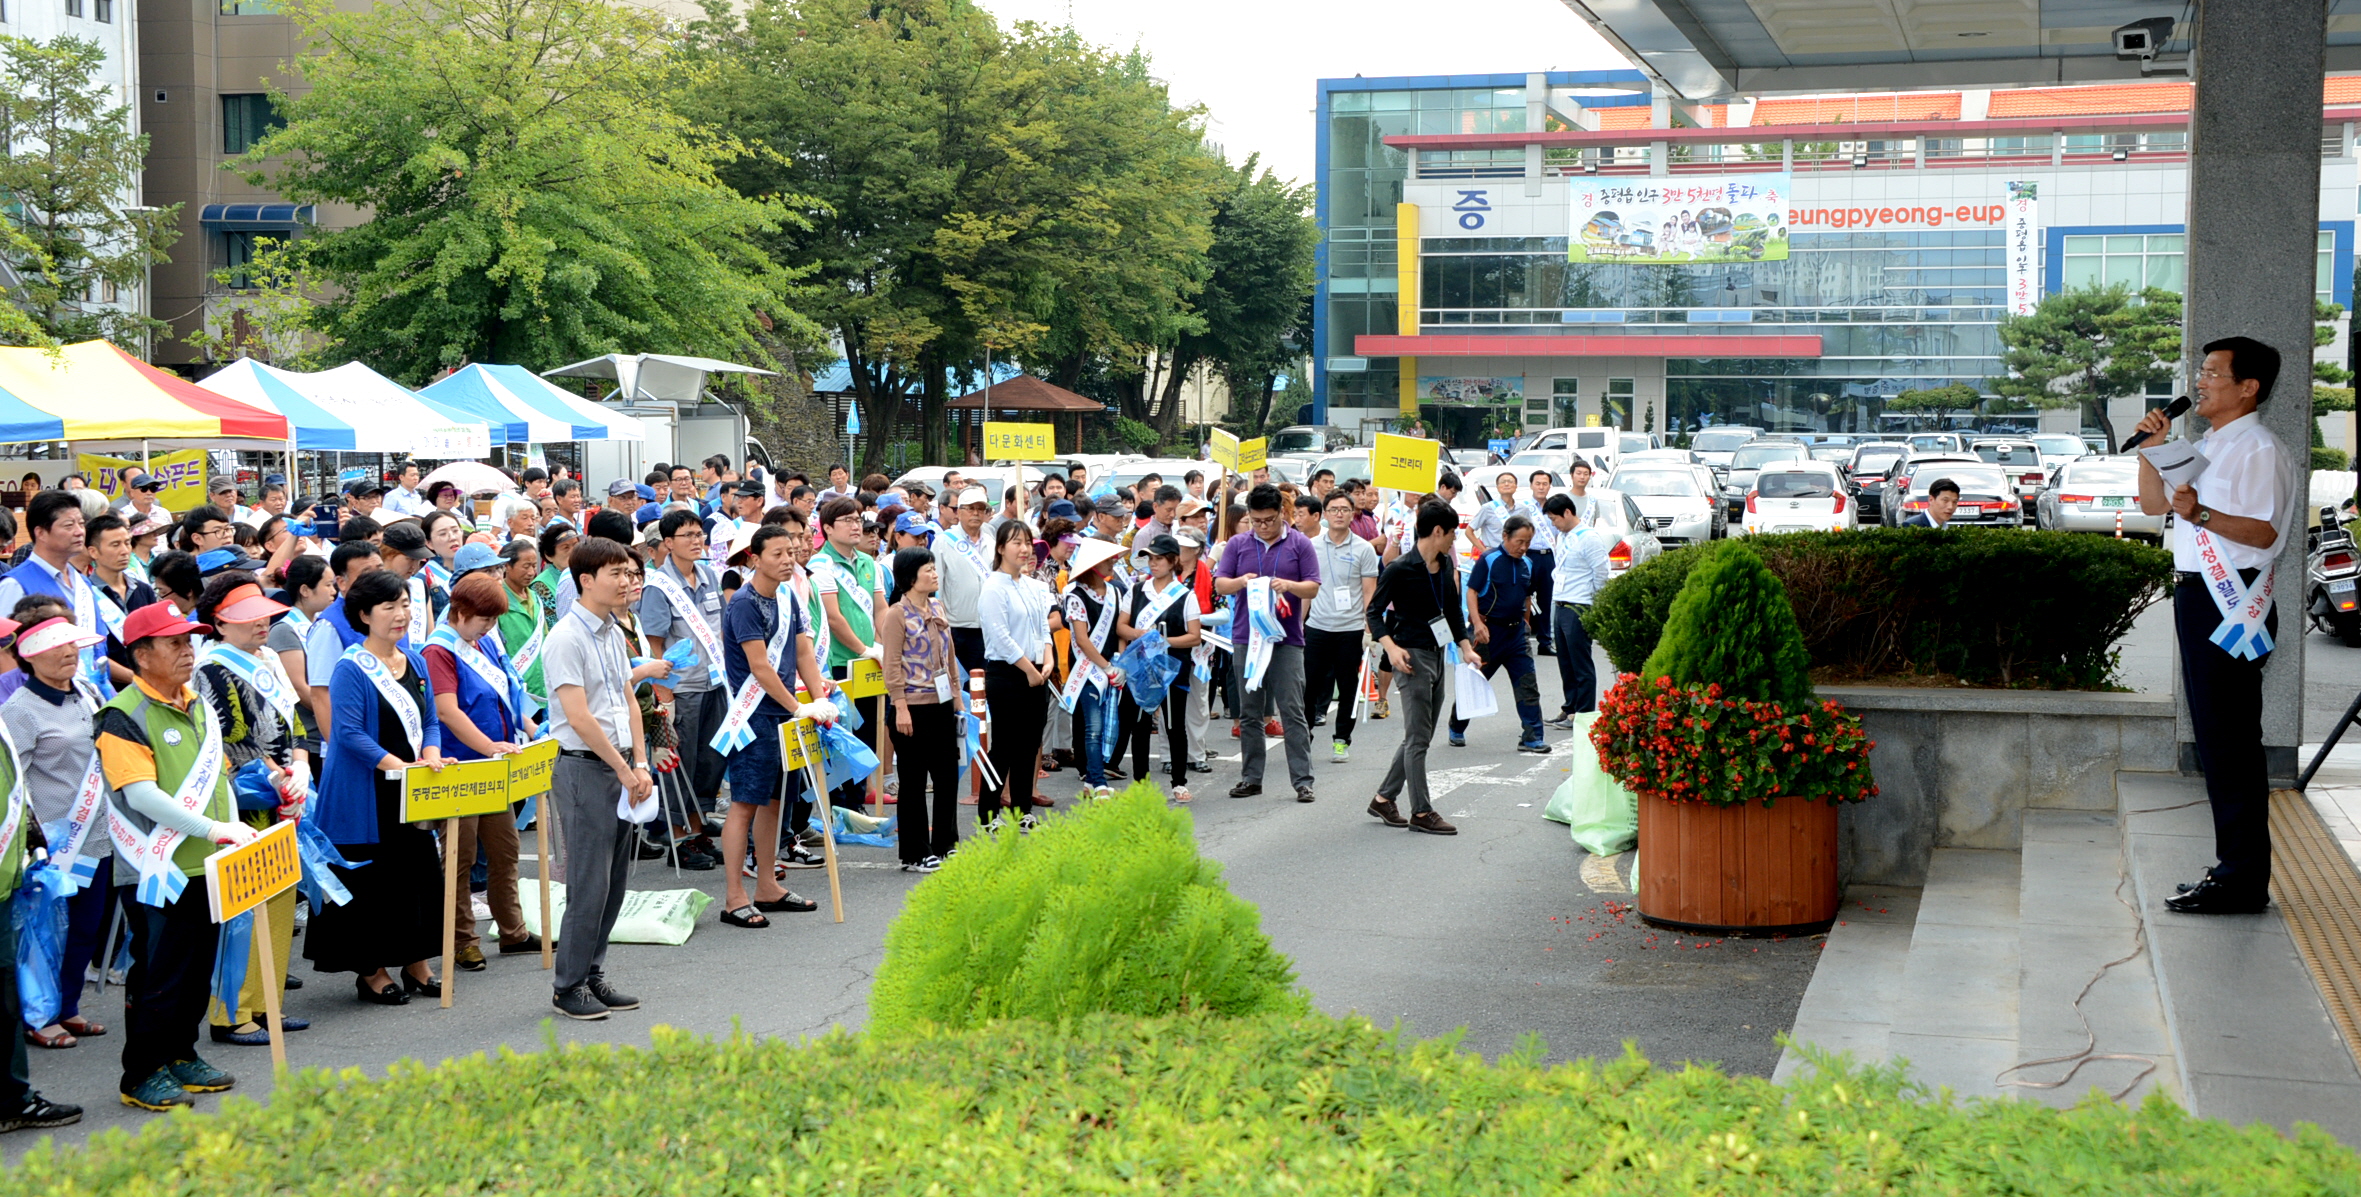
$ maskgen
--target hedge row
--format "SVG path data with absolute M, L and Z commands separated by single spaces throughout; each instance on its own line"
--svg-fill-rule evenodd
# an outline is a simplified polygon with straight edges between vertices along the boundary
M 2166 595 L 2173 572 L 2169 553 L 2136 541 L 2076 533 L 1992 529 L 1931 530 L 1881 527 L 1838 533 L 1798 533 L 1749 537 L 1748 542 L 1784 586 L 1818 673 L 1824 682 L 1901 675 L 1948 675 L 1968 684 L 2026 688 L 2103 689 L 2114 685 L 2118 643 L 2144 608 Z M 1656 648 L 1673 600 L 1702 551 L 1693 546 L 1665 553 L 1628 571 L 1603 588 L 1585 624 L 1620 671 L 1637 671 Z
M 2307 1194 L 2361 1189 L 2361 1161 L 2314 1127 L 2286 1141 L 2264 1125 L 2241 1130 L 2191 1117 L 2160 1096 L 2133 1110 L 2099 1099 L 2067 1112 L 2028 1102 L 1931 1100 L 1893 1069 L 1835 1069 L 1784 1087 L 1703 1067 L 1660 1069 L 1639 1058 L 1538 1067 L 1539 1046 L 1491 1065 L 1443 1040 L 1410 1044 L 1357 1018 L 1135 1019 L 1098 1015 L 1062 1026 L 1025 1021 L 910 1036 L 838 1035 L 805 1044 L 703 1039 L 660 1028 L 650 1049 L 578 1047 L 396 1068 L 385 1080 L 314 1070 L 283 1084 L 267 1109 L 233 1098 L 216 1114 L 160 1118 L 135 1137 L 112 1129 L 78 1150 L 33 1149 L 10 1174 L 12 1190 L 68 1197 L 178 1194 L 572 1192 L 605 1194 L 1006 1193 L 1646 1194 Z

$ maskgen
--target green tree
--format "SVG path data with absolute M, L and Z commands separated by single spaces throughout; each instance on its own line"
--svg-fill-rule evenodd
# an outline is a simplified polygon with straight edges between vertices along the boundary
M 132 212 L 125 202 L 137 193 L 148 139 L 131 131 L 130 109 L 112 103 L 113 88 L 95 78 L 106 57 L 98 42 L 65 36 L 47 43 L 0 36 L 0 146 L 0 192 L 6 192 L 6 237 L 0 240 L 0 262 L 10 274 L 15 307 L 0 317 L 0 339 L 24 345 L 104 338 L 137 351 L 166 324 L 104 302 L 108 292 L 141 286 L 149 264 L 169 261 L 164 252 L 177 238 L 178 207 Z
M 2171 379 L 2181 351 L 2181 299 L 2177 293 L 2151 287 L 2135 293 L 2122 284 L 2071 289 L 2047 296 L 2029 316 L 2004 316 L 1998 327 L 2008 376 L 1988 380 L 1988 386 L 2001 395 L 2023 400 L 2043 409 L 2078 409 L 2084 426 L 2101 429 L 2111 453 L 2120 441 L 2106 410 L 2110 399 L 2140 394 Z
M 371 213 L 366 223 L 297 242 L 304 265 L 335 291 L 310 316 L 333 345 L 320 356 L 361 360 L 410 383 L 467 360 L 509 361 L 538 368 L 611 351 L 659 351 L 762 358 L 755 334 L 767 327 L 790 342 L 817 340 L 818 329 L 788 307 L 794 278 L 755 245 L 754 237 L 799 222 L 808 200 L 775 194 L 746 198 L 721 182 L 719 168 L 746 152 L 732 137 L 679 115 L 673 103 L 705 69 L 674 52 L 677 36 L 657 14 L 600 0 L 421 0 L 346 12 L 332 0 L 296 0 L 291 11 L 318 51 L 291 63 L 313 86 L 303 97 L 279 100 L 290 121 L 236 163 L 249 179 L 299 201 L 355 204 Z
M 1639 674 L 1646 681 L 1669 677 L 1676 687 L 1698 684 L 1719 685 L 1725 698 L 1781 702 L 1788 710 L 1800 710 L 1813 698 L 1809 653 L 1783 584 L 1744 541 L 1726 541 L 1687 551 L 1700 554 L 1673 600 L 1660 639 Z
M 1889 412 L 1931 412 L 1939 418 L 1953 411 L 1973 411 L 1982 400 L 1976 388 L 1964 382 L 1955 382 L 1940 387 L 1921 389 L 1905 390 L 1886 402 L 1885 410 Z

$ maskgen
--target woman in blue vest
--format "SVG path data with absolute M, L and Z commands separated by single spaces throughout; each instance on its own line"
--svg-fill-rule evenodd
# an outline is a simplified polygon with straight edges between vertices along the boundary
M 336 871 L 352 895 L 349 903 L 325 906 L 310 922 L 304 937 L 305 955 L 319 972 L 355 972 L 360 1000 L 385 1005 L 406 1005 L 411 994 L 440 998 L 441 988 L 428 963 L 440 950 L 442 908 L 439 856 L 430 830 L 400 821 L 401 771 L 416 762 L 440 771 L 442 733 L 424 661 L 403 643 L 414 614 L 405 582 L 391 571 L 376 570 L 357 577 L 344 598 L 347 618 L 366 635 L 362 643 L 345 651 L 330 676 L 331 715 L 315 816 L 322 831 L 357 868 Z M 394 967 L 404 971 L 398 984 L 389 973 Z
M 484 571 L 463 575 L 453 584 L 445 623 L 434 631 L 422 653 L 450 760 L 484 760 L 512 752 L 537 736 L 523 685 L 493 627 L 508 609 L 507 594 L 494 572 Z M 540 942 L 525 928 L 517 881 L 519 841 L 515 812 L 460 818 L 453 847 L 463 865 L 453 897 L 456 967 L 473 972 L 485 968 L 466 878 L 481 845 L 488 865 L 487 900 L 500 931 L 500 950 L 504 955 L 540 951 Z

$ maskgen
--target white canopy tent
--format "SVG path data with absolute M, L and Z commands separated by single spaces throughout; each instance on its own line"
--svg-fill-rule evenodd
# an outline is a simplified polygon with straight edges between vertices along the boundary
M 774 377 L 774 371 L 709 358 L 662 354 L 609 354 L 542 372 L 546 376 L 606 378 L 619 384 L 617 397 L 627 403 L 648 400 L 694 406 L 701 402 L 707 377 L 715 373 L 739 373 Z

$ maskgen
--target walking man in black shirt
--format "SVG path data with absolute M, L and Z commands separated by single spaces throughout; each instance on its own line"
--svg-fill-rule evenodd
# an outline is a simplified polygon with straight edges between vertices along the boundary
M 1382 572 L 1368 611 L 1368 626 L 1392 664 L 1405 702 L 1404 738 L 1368 812 L 1388 824 L 1438 835 L 1456 835 L 1456 828 L 1434 812 L 1428 795 L 1426 758 L 1445 699 L 1444 644 L 1456 643 L 1463 660 L 1476 660 L 1462 608 L 1460 580 L 1452 563 L 1452 548 L 1460 517 L 1447 503 L 1427 502 L 1416 512 L 1414 552 L 1398 558 Z M 1394 801 L 1408 785 L 1413 814 L 1405 820 Z

